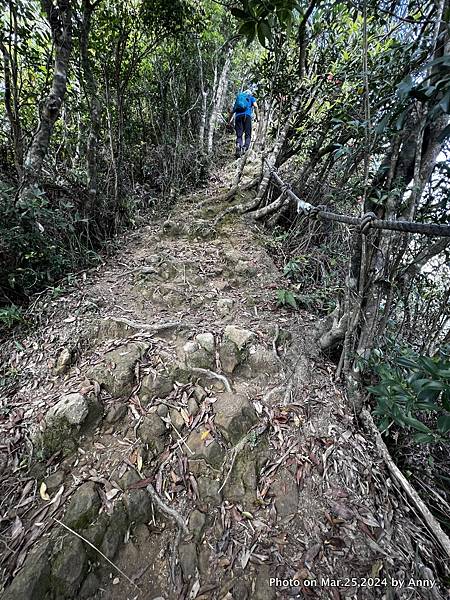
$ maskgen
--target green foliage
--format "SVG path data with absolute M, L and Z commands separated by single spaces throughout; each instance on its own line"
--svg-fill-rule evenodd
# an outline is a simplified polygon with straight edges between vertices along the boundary
M 289 260 L 285 265 L 283 271 L 284 276 L 292 280 L 297 279 L 301 271 L 301 263 L 305 261 L 305 257 L 298 257 Z
M 94 252 L 92 234 L 89 230 L 89 221 L 82 217 L 70 199 L 61 199 L 57 205 L 52 205 L 43 192 L 36 190 L 16 204 L 11 194 L 12 189 L 4 188 L 0 190 L 0 304 L 5 304 L 22 302 L 34 293 L 58 280 L 68 271 L 77 269 L 96 261 L 98 255 Z M 11 326 L 16 313 L 13 308 L 6 308 L 2 320 Z
M 10 328 L 24 321 L 23 313 L 20 307 L 13 304 L 5 308 L 0 308 L 0 326 L 2 325 L 6 327 L 6 328 Z
M 450 361 L 449 357 L 450 347 L 442 349 L 440 354 L 434 357 L 419 355 L 410 352 L 399 356 L 391 364 L 379 362 L 380 352 L 376 350 L 372 359 L 375 363 L 375 371 L 379 379 L 379 383 L 368 388 L 376 400 L 374 414 L 378 417 L 380 430 L 385 433 L 394 423 L 401 428 L 413 430 L 414 434 L 414 440 L 419 443 L 443 441 L 450 430 Z
M 277 305 L 285 307 L 290 307 L 296 310 L 298 309 L 297 298 L 295 294 L 289 290 L 285 289 L 278 289 L 277 292 Z

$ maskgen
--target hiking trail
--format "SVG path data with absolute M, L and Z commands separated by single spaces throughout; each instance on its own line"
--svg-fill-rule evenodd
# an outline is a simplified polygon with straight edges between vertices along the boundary
M 276 306 L 275 291 L 283 286 L 283 278 L 264 247 L 265 233 L 241 217 L 229 216 L 217 223 L 215 217 L 228 206 L 218 200 L 230 186 L 234 176 L 230 167 L 216 174 L 209 188 L 180 199 L 168 218 L 125 235 L 121 250 L 101 266 L 77 276 L 73 291 L 57 298 L 41 294 L 33 309 L 40 325 L 5 342 L 0 353 L 7 372 L 15 374 L 8 396 L 1 401 L 5 459 L 1 464 L 3 554 L 4 600 L 85 599 L 202 599 L 269 600 L 277 598 L 445 598 L 445 591 L 438 579 L 439 549 L 387 471 L 372 439 L 360 426 L 342 388 L 333 381 L 334 366 L 317 351 L 317 317 L 300 310 L 295 312 Z M 245 168 L 246 181 L 253 179 L 259 157 L 250 155 Z M 29 454 L 33 457 L 31 471 L 26 467 Z M 402 590 L 391 581 L 404 582 Z

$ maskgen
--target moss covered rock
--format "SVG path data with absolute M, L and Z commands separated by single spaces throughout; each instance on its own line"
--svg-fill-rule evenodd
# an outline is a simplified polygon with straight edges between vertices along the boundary
M 80 485 L 73 495 L 69 503 L 64 519 L 65 524 L 73 529 L 78 530 L 86 529 L 97 516 L 101 503 L 94 482 L 89 481 Z

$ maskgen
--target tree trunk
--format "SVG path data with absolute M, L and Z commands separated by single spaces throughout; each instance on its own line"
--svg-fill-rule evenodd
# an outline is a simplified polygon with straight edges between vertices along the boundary
M 200 150 L 203 150 L 205 142 L 205 136 L 207 116 L 207 99 L 208 93 L 205 88 L 203 68 L 203 59 L 199 42 L 197 42 L 198 57 L 199 71 L 199 78 L 201 99 L 201 106 L 200 123 L 198 139 L 199 139 L 199 146 Z
M 208 154 L 212 153 L 215 130 L 217 126 L 218 117 L 222 111 L 226 93 L 226 89 L 228 85 L 228 73 L 231 62 L 231 59 L 233 51 L 233 46 L 229 46 L 225 61 L 218 81 L 217 88 L 214 94 L 214 102 L 212 112 L 209 123 L 207 149 Z
M 272 150 L 266 160 L 266 162 L 263 168 L 263 174 L 260 186 L 259 187 L 258 192 L 253 204 L 255 209 L 258 207 L 266 192 L 269 185 L 272 170 L 275 166 L 277 159 L 285 140 L 291 125 L 290 119 L 288 118 L 285 123 L 276 140 Z M 300 101 L 300 93 L 294 99 L 292 104 L 290 116 L 291 118 L 295 118 L 297 109 Z
M 6 113 L 10 124 L 14 157 L 14 162 L 17 174 L 20 180 L 23 174 L 24 151 L 23 144 L 23 135 L 19 111 L 18 84 L 17 41 L 17 9 L 13 3 L 9 2 L 10 23 L 9 40 L 8 48 L 3 41 L 0 41 L 0 48 L 3 58 L 4 82 L 4 100 Z
M 98 94 L 98 86 L 93 72 L 93 68 L 89 57 L 88 48 L 92 14 L 94 9 L 97 4 L 92 4 L 90 0 L 83 0 L 83 12 L 80 36 L 80 50 L 84 81 L 86 88 L 85 92 L 89 108 L 90 122 L 88 137 L 86 147 L 86 160 L 87 186 L 89 195 L 92 203 L 94 201 L 98 190 L 97 155 L 97 151 L 100 135 L 101 114 L 102 110 L 101 103 Z
M 72 12 L 70 0 L 58 0 L 55 6 L 51 0 L 40 0 L 49 22 L 55 49 L 55 58 L 53 78 L 50 92 L 44 102 L 41 113 L 39 126 L 26 158 L 23 179 L 23 193 L 39 182 L 44 161 L 47 154 L 54 124 L 58 118 L 65 95 L 67 86 L 67 76 L 72 45 Z

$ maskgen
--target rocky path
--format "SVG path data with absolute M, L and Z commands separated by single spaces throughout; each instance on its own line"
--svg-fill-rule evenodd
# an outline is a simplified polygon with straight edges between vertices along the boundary
M 100 268 L 79 276 L 72 292 L 58 298 L 43 296 L 34 308 L 41 326 L 2 345 L 2 358 L 8 386 L 1 405 L 3 473 L 1 487 L 2 569 L 5 600 L 108 599 L 202 599 L 269 600 L 277 598 L 445 598 L 445 591 L 439 580 L 440 557 L 427 534 L 387 474 L 371 440 L 361 431 L 341 389 L 332 381 L 333 368 L 316 352 L 314 317 L 276 307 L 275 290 L 284 286 L 282 278 L 264 248 L 264 235 L 240 219 L 225 219 L 217 229 L 211 228 L 212 219 L 222 208 L 216 198 L 229 183 L 227 173 L 217 176 L 216 187 L 182 200 L 168 220 L 130 233 L 120 252 Z

